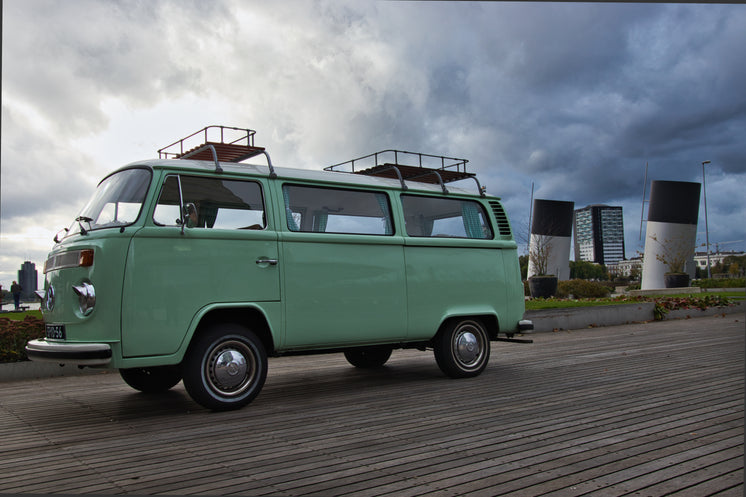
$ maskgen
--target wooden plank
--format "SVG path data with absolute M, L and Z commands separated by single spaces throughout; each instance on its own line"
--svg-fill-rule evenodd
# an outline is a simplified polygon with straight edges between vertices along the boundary
M 494 344 L 490 365 L 480 378 L 453 381 L 441 375 L 430 352 L 396 351 L 385 368 L 369 372 L 350 367 L 341 355 L 272 358 L 266 388 L 253 404 L 240 411 L 213 414 L 192 403 L 181 384 L 165 395 L 143 395 L 128 388 L 115 373 L 0 383 L 0 490 L 27 493 L 226 495 L 434 495 L 577 495 L 583 492 L 701 495 L 728 494 L 743 488 L 744 315 L 536 334 L 534 345 Z

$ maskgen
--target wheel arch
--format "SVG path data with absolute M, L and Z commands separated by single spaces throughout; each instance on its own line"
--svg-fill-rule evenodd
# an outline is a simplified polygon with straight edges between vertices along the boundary
M 499 320 L 497 315 L 492 312 L 477 312 L 475 313 L 463 313 L 449 315 L 442 320 L 434 337 L 450 323 L 457 320 L 468 319 L 478 319 L 485 327 L 491 341 L 492 340 L 496 339 L 499 331 Z
M 233 323 L 245 326 L 249 329 L 261 340 L 268 355 L 275 351 L 275 338 L 268 318 L 264 310 L 254 306 L 219 306 L 207 309 L 202 314 L 198 316 L 197 323 L 185 349 L 194 341 L 196 337 L 214 325 L 224 323 Z

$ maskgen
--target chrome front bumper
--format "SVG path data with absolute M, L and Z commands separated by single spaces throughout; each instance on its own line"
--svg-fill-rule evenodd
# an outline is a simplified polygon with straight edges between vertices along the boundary
M 89 366 L 102 366 L 111 363 L 112 351 L 110 345 L 101 343 L 76 343 L 48 341 L 44 339 L 36 339 L 28 342 L 25 349 L 27 355 L 31 360 L 43 362 L 66 363 Z

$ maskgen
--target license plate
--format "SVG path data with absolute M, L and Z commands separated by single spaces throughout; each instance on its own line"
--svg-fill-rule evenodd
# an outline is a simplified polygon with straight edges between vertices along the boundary
M 46 337 L 50 339 L 66 339 L 65 326 L 63 325 L 58 325 L 46 324 Z

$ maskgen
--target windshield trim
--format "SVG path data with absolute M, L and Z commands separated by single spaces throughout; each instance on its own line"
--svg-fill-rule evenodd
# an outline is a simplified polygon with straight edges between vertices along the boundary
M 147 199 L 151 191 L 153 182 L 154 172 L 152 167 L 145 165 L 134 165 L 122 167 L 116 170 L 107 175 L 97 184 L 96 189 L 92 195 L 83 207 L 63 238 L 66 238 L 72 235 L 85 235 L 93 231 L 112 228 L 122 229 L 137 223 L 142 218 Z M 85 216 L 90 213 L 85 212 L 96 197 L 98 191 L 105 182 L 116 175 L 134 170 L 145 170 L 148 174 L 147 186 L 142 196 L 136 217 L 130 221 L 119 223 L 106 223 L 101 225 L 91 224 L 92 219 Z M 84 228 L 82 221 L 88 224 L 88 228 Z M 101 214 L 100 210 L 97 215 Z
M 112 176 L 122 172 L 134 169 L 143 169 L 148 171 L 151 175 L 151 181 L 154 171 L 153 167 L 148 165 L 142 164 L 140 165 L 136 164 L 134 165 L 128 165 L 115 170 L 111 172 L 101 179 L 99 183 L 97 184 L 97 188 L 106 180 Z

